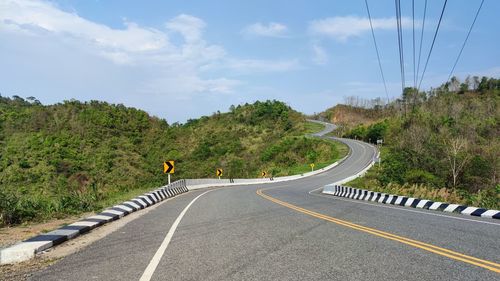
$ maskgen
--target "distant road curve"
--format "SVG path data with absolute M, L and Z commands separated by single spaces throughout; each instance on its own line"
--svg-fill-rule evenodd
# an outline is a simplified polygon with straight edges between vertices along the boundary
M 325 122 L 317 120 L 309 119 L 307 119 L 307 121 L 320 124 L 325 126 L 325 128 L 321 131 L 316 133 L 310 134 L 313 136 L 319 136 L 317 137 L 323 136 L 335 130 L 338 127 L 334 124 Z

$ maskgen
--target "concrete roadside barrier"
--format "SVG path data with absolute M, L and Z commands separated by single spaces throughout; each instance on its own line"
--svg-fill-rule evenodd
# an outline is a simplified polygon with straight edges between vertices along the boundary
M 0 250 L 0 264 L 6 264 L 24 261 L 32 258 L 38 253 L 69 240 L 107 223 L 121 218 L 127 215 L 158 203 L 166 199 L 188 191 L 185 180 L 180 180 L 173 183 L 143 194 L 132 199 L 108 208 L 97 214 L 83 219 L 74 223 L 64 226 L 47 233 L 41 234 L 4 249 Z
M 414 208 L 424 209 L 447 212 L 456 213 L 460 214 L 497 219 L 500 219 L 500 211 L 488 209 L 441 202 L 435 202 L 430 200 L 410 197 L 390 194 L 355 188 L 335 184 L 325 185 L 322 193 L 357 200 L 361 200 L 375 202 L 385 204 L 389 204 Z

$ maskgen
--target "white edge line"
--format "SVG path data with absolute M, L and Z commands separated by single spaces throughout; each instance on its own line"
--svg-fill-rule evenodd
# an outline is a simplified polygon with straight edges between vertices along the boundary
M 332 197 L 332 195 L 327 195 L 311 193 L 313 192 L 322 188 L 322 187 L 309 191 L 310 196 L 311 195 L 338 200 L 355 203 L 367 205 L 375 207 L 380 207 L 399 210 L 404 211 L 429 215 L 454 219 L 466 221 L 481 223 L 493 225 L 500 226 L 500 224 L 498 223 L 484 221 L 464 218 L 460 217 L 450 216 L 446 215 L 427 212 L 410 209 L 404 208 L 403 206 L 399 207 L 394 207 L 386 205 L 374 204 L 366 203 L 366 202 L 353 199 L 350 200 L 339 197 Z M 431 211 L 434 212 L 436 211 Z
M 162 243 L 149 263 L 139 281 L 150 281 L 162 257 L 170 242 L 172 238 L 174 233 L 183 217 L 192 204 L 199 198 L 203 195 L 214 190 L 205 191 L 205 192 L 199 195 L 195 198 L 187 205 L 176 219 L 172 225 L 170 229 L 166 235 Z

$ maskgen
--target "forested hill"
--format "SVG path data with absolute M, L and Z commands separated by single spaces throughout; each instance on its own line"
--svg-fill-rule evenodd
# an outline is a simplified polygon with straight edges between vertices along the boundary
M 401 98 L 387 105 L 380 104 L 373 100 L 358 103 L 359 99 L 350 99 L 354 103 L 331 109 L 319 115 L 344 120 L 353 120 L 349 115 L 362 116 L 358 122 L 344 122 L 345 126 L 336 133 L 345 137 L 361 139 L 374 142 L 378 139 L 383 139 L 381 168 L 375 167 L 368 176 L 353 183 L 361 187 L 440 200 L 500 209 L 500 79 L 481 77 L 469 77 L 461 82 L 456 78 L 428 92 L 418 92 L 412 88 L 406 88 Z M 369 105 L 359 109 L 361 104 Z
M 162 161 L 176 160 L 176 171 L 172 179 L 214 177 L 216 168 L 224 168 L 224 177 L 257 177 L 263 169 L 276 176 L 283 175 L 308 167 L 309 162 L 326 163 L 338 157 L 337 147 L 332 143 L 303 137 L 309 126 L 302 115 L 280 101 L 259 102 L 231 107 L 229 113 L 216 113 L 211 116 L 188 121 L 184 124 L 169 124 L 164 120 L 149 115 L 142 110 L 95 101 L 88 102 L 70 101 L 54 105 L 44 106 L 34 98 L 23 99 L 14 95 L 13 99 L 0 96 L 0 224 L 11 224 L 29 220 L 99 209 L 121 198 L 127 199 L 133 194 L 165 184 L 166 176 L 162 174 Z

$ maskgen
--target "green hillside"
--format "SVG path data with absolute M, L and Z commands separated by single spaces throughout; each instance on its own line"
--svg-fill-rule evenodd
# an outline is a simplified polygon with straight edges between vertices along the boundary
M 417 92 L 411 88 L 406 89 L 403 97 L 383 108 L 371 108 L 373 118 L 369 122 L 354 124 L 347 131 L 341 132 L 344 137 L 355 138 L 373 142 L 377 139 L 383 139 L 381 167 L 374 167 L 365 178 L 360 178 L 348 184 L 368 189 L 420 197 L 442 201 L 458 203 L 490 208 L 500 209 L 500 79 L 469 77 L 462 83 L 455 78 L 430 92 Z
M 172 124 L 137 109 L 95 101 L 88 102 L 70 101 L 55 105 L 43 106 L 34 98 L 23 99 L 14 95 L 13 99 L 0 96 L 0 224 L 7 225 L 99 209 L 129 198 L 146 190 L 165 184 L 167 178 L 162 172 L 162 161 L 176 160 L 176 172 L 172 179 L 215 177 L 215 168 L 224 168 L 224 177 L 258 177 L 261 171 L 265 170 L 276 176 L 308 171 L 310 162 L 323 166 L 343 156 L 346 148 L 331 142 L 303 137 L 312 128 L 302 115 L 280 101 L 259 102 L 231 107 L 229 113 L 216 113 L 211 116 L 190 120 L 184 124 Z

